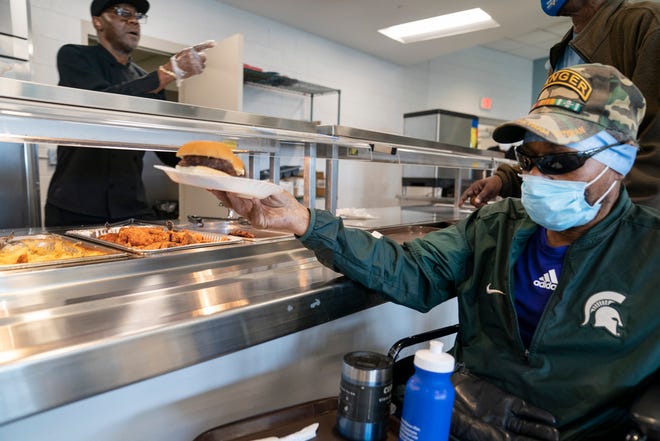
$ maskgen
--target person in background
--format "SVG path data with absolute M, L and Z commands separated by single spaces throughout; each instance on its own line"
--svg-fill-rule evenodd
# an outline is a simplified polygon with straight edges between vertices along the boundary
M 522 199 L 508 198 L 486 206 L 448 227 L 401 245 L 386 237 L 376 238 L 367 231 L 344 227 L 341 219 L 324 210 L 306 208 L 284 191 L 261 200 L 241 198 L 233 193 L 212 191 L 219 199 L 257 227 L 290 232 L 324 264 L 397 303 L 425 312 L 454 296 L 458 299 L 460 329 L 453 352 L 460 369 L 452 375 L 456 394 L 451 433 L 460 440 L 622 440 L 631 423 L 627 412 L 632 402 L 654 379 L 660 365 L 660 315 L 660 296 L 656 295 L 660 279 L 660 211 L 632 203 L 622 182 L 635 161 L 637 132 L 645 110 L 644 97 L 632 82 L 611 66 L 589 64 L 558 71 L 559 77 L 547 82 L 529 115 L 495 128 L 493 139 L 507 144 L 524 138 L 525 142 L 516 149 L 523 176 Z
M 164 100 L 165 96 L 164 88 L 169 84 L 202 73 L 206 57 L 203 50 L 213 46 L 212 42 L 185 49 L 176 54 L 166 63 L 153 72 L 147 73 L 131 60 L 131 54 L 139 45 L 141 28 L 140 23 L 146 21 L 149 4 L 147 0 L 94 0 L 91 4 L 92 23 L 97 32 L 99 44 L 91 46 L 67 44 L 60 48 L 56 59 L 60 78 L 59 85 L 69 87 Z M 82 148 L 69 146 L 57 146 L 57 165 L 49 186 L 45 210 L 45 226 L 63 226 L 93 224 L 100 224 L 134 218 L 148 219 L 156 215 L 147 202 L 142 176 L 144 152 L 118 149 Z M 160 152 L 158 157 L 168 165 L 176 165 L 175 154 Z
M 625 183 L 633 201 L 660 209 L 660 121 L 658 116 L 660 102 L 660 3 L 647 1 L 632 3 L 622 0 L 541 0 L 542 11 L 551 16 L 571 16 L 573 26 L 560 42 L 551 48 L 549 57 L 550 73 L 574 64 L 587 63 L 599 63 L 612 65 L 633 81 L 643 94 L 647 104 L 646 116 L 640 125 L 639 136 L 639 149 L 636 162 L 626 179 Z M 520 169 L 503 164 L 489 177 L 476 181 L 463 192 L 460 199 L 460 205 L 469 200 L 472 205 L 479 208 L 497 196 L 506 197 L 520 197 Z
M 495 146 L 490 147 L 486 150 L 501 152 L 504 153 L 504 157 L 507 159 L 514 160 L 516 159 L 515 152 L 515 148 L 521 144 L 522 144 L 522 140 L 514 143 L 499 143 Z

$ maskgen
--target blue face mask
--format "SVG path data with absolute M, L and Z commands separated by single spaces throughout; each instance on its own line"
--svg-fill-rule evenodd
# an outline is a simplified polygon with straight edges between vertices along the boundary
M 556 231 L 562 231 L 574 227 L 583 225 L 593 220 L 600 209 L 602 201 L 618 182 L 614 181 L 607 191 L 591 206 L 585 199 L 585 190 L 600 178 L 609 168 L 605 167 L 601 173 L 589 182 L 561 180 L 553 180 L 533 175 L 522 175 L 523 182 L 521 188 L 523 205 L 528 214 L 533 221 L 549 230 Z
M 560 10 L 566 2 L 568 0 L 541 0 L 541 6 L 543 10 L 547 15 L 552 16 L 557 16 Z

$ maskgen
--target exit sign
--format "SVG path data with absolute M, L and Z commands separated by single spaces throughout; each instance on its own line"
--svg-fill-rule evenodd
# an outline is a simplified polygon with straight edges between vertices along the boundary
M 480 104 L 480 108 L 486 110 L 491 110 L 492 108 L 492 99 L 488 97 L 482 97 L 481 100 Z

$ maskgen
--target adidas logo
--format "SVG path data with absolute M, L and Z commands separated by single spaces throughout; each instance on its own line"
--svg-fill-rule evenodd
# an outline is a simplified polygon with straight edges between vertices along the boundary
M 554 269 L 551 269 L 541 277 L 533 282 L 533 285 L 542 288 L 552 290 L 554 291 L 556 289 L 558 281 L 556 273 Z

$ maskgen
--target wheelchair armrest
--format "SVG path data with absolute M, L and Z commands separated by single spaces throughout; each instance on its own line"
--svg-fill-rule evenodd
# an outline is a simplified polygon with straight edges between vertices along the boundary
M 459 328 L 459 324 L 449 326 L 429 331 L 401 339 L 393 344 L 389 350 L 388 355 L 394 362 L 393 369 L 393 383 L 392 404 L 395 409 L 394 415 L 401 417 L 401 412 L 406 383 L 407 381 L 414 372 L 414 354 L 397 361 L 397 358 L 402 349 L 419 343 L 458 333 Z
M 648 440 L 660 440 L 660 381 L 656 380 L 644 391 L 642 395 L 635 403 L 631 409 L 630 413 L 632 418 L 638 426 L 644 435 L 645 434 Z
M 402 349 L 416 344 L 457 333 L 459 328 L 459 324 L 457 324 L 437 329 L 407 337 L 404 338 L 394 343 L 388 352 L 388 356 L 394 360 L 395 360 Z

